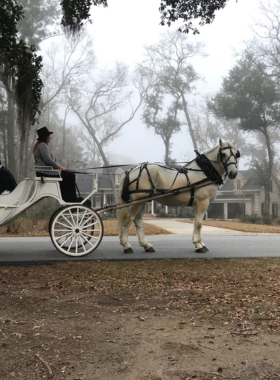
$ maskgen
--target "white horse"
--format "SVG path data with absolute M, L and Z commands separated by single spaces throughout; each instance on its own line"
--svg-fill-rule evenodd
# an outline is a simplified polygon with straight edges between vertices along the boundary
M 128 201 L 132 203 L 126 207 L 117 210 L 120 244 L 123 245 L 125 253 L 134 253 L 128 241 L 129 229 L 133 221 L 135 225 L 140 246 L 144 248 L 146 252 L 154 252 L 154 248 L 146 239 L 143 229 L 143 216 L 145 203 L 149 200 L 149 196 L 157 195 L 157 202 L 169 206 L 189 206 L 193 204 L 195 208 L 195 214 L 193 234 L 192 240 L 195 247 L 196 252 L 206 252 L 209 250 L 202 241 L 201 236 L 202 221 L 205 213 L 210 203 L 214 200 L 219 184 L 225 174 L 231 179 L 235 178 L 237 174 L 237 158 L 241 156 L 234 143 L 223 142 L 220 138 L 220 144 L 207 151 L 204 156 L 204 162 L 206 159 L 206 168 L 202 171 L 202 166 L 199 160 L 200 155 L 195 159 L 179 170 L 174 169 L 155 164 L 143 164 L 135 167 L 123 177 L 120 185 L 118 197 L 118 203 L 123 204 Z M 194 183 L 194 190 L 188 189 L 183 188 Z M 209 172 L 214 173 L 214 180 L 209 179 Z M 182 188 L 182 193 L 175 190 Z

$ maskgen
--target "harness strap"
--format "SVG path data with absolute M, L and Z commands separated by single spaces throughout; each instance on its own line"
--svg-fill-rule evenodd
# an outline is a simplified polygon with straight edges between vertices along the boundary
M 147 166 L 148 164 L 147 162 L 142 164 L 139 169 L 139 174 L 137 178 L 130 182 L 129 179 L 129 174 L 131 170 L 126 172 L 126 176 L 123 184 L 122 199 L 127 203 L 131 202 L 129 195 L 135 193 L 148 193 L 149 195 L 140 199 L 147 200 L 162 195 L 166 195 L 167 193 L 176 195 L 180 193 L 189 189 L 191 190 L 191 197 L 189 202 L 189 206 L 192 206 L 194 202 L 194 198 L 195 186 L 211 181 L 218 184 L 223 184 L 222 178 L 210 161 L 204 154 L 200 154 L 197 152 L 197 158 L 195 159 L 197 164 L 205 174 L 206 178 L 195 183 L 191 183 L 189 179 L 188 172 L 189 168 L 185 168 L 183 167 L 177 168 L 177 172 L 172 184 L 169 189 L 156 189 L 153 182 L 149 171 Z M 146 170 L 150 184 L 151 184 L 151 189 L 139 189 L 139 181 L 143 170 Z M 179 173 L 185 174 L 187 181 L 187 185 L 176 189 L 172 189 L 175 183 Z M 136 181 L 136 189 L 131 191 L 129 190 L 129 186 Z
M 188 206 L 193 206 L 194 200 L 195 187 L 192 187 L 191 190 L 191 196 Z

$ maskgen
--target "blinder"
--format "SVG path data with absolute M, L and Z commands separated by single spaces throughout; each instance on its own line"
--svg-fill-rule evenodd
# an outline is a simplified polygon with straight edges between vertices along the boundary
M 230 157 L 232 157 L 232 155 L 235 159 L 236 160 L 235 165 L 237 168 L 237 159 L 241 156 L 239 151 L 238 149 L 235 155 L 232 150 L 230 145 L 228 143 L 228 146 L 222 148 L 222 147 L 220 148 L 217 156 L 217 160 L 221 161 L 221 162 L 223 165 L 227 176 L 228 174 L 228 166 L 232 164 L 233 163 L 229 162 Z M 230 154 L 225 161 L 223 160 L 222 151 L 228 149 L 230 150 Z

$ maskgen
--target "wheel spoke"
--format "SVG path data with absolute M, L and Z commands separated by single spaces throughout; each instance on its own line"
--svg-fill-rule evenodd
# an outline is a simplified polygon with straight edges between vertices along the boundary
M 72 233 L 64 242 L 60 247 L 63 247 L 67 242 L 73 235 Z M 59 238 L 59 240 L 60 240 L 60 239 Z M 70 244 L 70 246 L 71 246 L 71 245 Z
M 72 225 L 69 220 L 65 217 L 66 216 L 62 214 L 61 216 L 64 218 L 69 225 L 70 226 L 72 227 Z
M 69 229 L 70 228 L 72 228 L 71 224 L 70 226 L 68 225 L 66 225 L 58 221 L 56 221 L 56 223 L 61 225 Z
M 73 222 L 73 225 L 75 225 L 75 223 L 73 215 L 71 209 L 69 211 L 71 218 Z
M 86 238 L 87 243 L 89 243 L 93 248 L 95 244 L 93 244 L 88 240 Z M 82 235 L 83 235 L 83 234 L 82 233 Z M 95 237 L 95 239 L 96 239 L 96 238 Z
M 88 227 L 95 225 L 99 223 L 97 220 L 96 222 L 86 225 Z M 83 224 L 82 228 L 84 226 Z
M 58 241 L 65 237 L 66 237 L 72 234 L 72 232 L 69 232 L 65 234 L 61 236 L 59 236 L 56 240 Z
M 76 236 L 72 235 L 72 239 L 70 244 L 69 245 L 67 252 L 69 252 L 72 246 L 73 241 L 75 237 Z
M 79 226 L 81 226 L 81 222 L 82 223 L 85 216 L 87 212 L 86 213 L 86 209 L 85 211 L 82 215 L 82 217 L 80 221 Z
M 85 232 L 81 232 L 81 234 L 89 236 L 91 238 L 95 238 L 93 239 L 98 240 L 98 237 L 91 235 Z M 89 241 L 88 238 L 87 241 Z
M 77 209 L 77 218 L 76 225 L 78 225 L 79 211 L 79 206 Z
M 91 215 L 90 216 L 86 221 L 85 221 L 81 227 L 82 227 L 92 218 L 94 217 Z M 98 222 L 97 220 L 94 224 L 98 223 Z
M 79 236 L 80 240 L 84 250 L 84 252 L 86 252 L 86 248 L 80 235 Z
M 73 232 L 69 229 L 64 229 L 66 230 L 60 229 L 54 229 L 54 232 Z

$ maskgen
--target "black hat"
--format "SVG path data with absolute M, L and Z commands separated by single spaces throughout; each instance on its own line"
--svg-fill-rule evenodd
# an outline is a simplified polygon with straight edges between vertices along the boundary
M 49 135 L 53 133 L 54 132 L 50 132 L 46 126 L 43 127 L 37 130 L 38 137 L 37 140 L 38 140 L 43 137 L 47 135 Z

